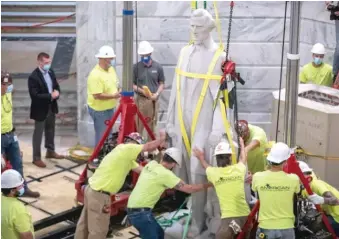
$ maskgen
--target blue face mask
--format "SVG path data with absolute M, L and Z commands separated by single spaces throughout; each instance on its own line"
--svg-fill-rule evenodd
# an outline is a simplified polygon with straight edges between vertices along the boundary
M 114 59 L 112 59 L 110 63 L 114 68 L 116 64 L 116 60 Z
M 23 187 L 19 190 L 18 191 L 18 195 L 19 197 L 23 195 L 25 191 L 25 188 Z
M 47 64 L 43 66 L 43 70 L 46 71 L 47 71 L 51 68 L 51 64 Z
M 9 85 L 8 84 L 7 91 L 6 93 L 11 93 L 13 90 L 13 84 Z
M 141 61 L 145 63 L 146 64 L 148 64 L 150 62 L 151 58 L 151 56 L 142 56 L 141 59 Z
M 323 60 L 321 58 L 317 57 L 315 57 L 313 61 L 315 63 L 313 64 L 320 65 L 321 64 Z

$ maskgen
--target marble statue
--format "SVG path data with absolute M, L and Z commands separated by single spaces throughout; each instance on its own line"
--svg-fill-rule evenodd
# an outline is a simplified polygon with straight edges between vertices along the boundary
M 221 66 L 226 57 L 226 53 L 221 50 L 219 52 L 220 46 L 212 38 L 211 32 L 216 26 L 215 22 L 210 13 L 204 9 L 193 10 L 190 20 L 192 34 L 194 43 L 181 49 L 171 92 L 168 109 L 168 115 L 166 125 L 166 131 L 174 147 L 181 148 L 183 157 L 183 166 L 176 171 L 177 175 L 188 183 L 203 183 L 207 181 L 205 171 L 200 165 L 199 161 L 191 153 L 193 148 L 197 147 L 205 151 L 205 158 L 213 161 L 212 153 L 215 147 L 223 138 L 225 131 L 219 106 L 213 108 L 214 101 L 217 97 L 218 92 L 222 75 Z M 208 191 L 199 192 L 192 194 L 192 223 L 190 229 L 189 236 L 193 238 L 208 238 L 207 234 L 215 234 L 219 227 L 220 223 L 220 210 L 218 200 L 213 188 Z M 209 80 L 208 86 L 197 121 L 196 127 L 191 139 L 191 128 L 199 99 L 203 90 L 203 86 L 207 78 L 192 75 L 191 73 L 207 75 L 210 67 L 211 70 L 210 74 L 221 78 Z M 188 151 L 183 139 L 183 133 L 180 127 L 180 119 L 179 109 L 182 108 L 182 115 L 184 127 L 186 130 L 190 143 L 191 149 Z M 228 84 L 229 91 L 233 88 L 234 84 L 231 80 Z M 214 66 L 209 67 L 215 58 L 216 60 Z M 208 162 L 215 167 L 216 162 Z M 181 88 L 178 96 L 177 86 Z M 180 98 L 180 106 L 177 105 Z M 231 115 L 228 110 L 228 115 Z

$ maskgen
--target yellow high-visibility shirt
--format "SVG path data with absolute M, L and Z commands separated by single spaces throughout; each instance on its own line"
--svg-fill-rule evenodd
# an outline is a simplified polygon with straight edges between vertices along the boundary
M 117 146 L 108 154 L 104 158 L 94 173 L 89 179 L 89 184 L 92 189 L 98 191 L 103 191 L 108 192 L 112 194 L 116 193 L 120 190 L 124 183 L 126 177 L 130 170 L 137 168 L 140 165 L 136 162 L 138 155 L 142 152 L 143 145 L 128 143 L 130 144 L 121 144 Z
M 214 185 L 219 202 L 221 211 L 221 218 L 226 218 L 248 216 L 250 212 L 249 206 L 246 201 L 245 190 L 244 186 L 245 182 L 246 167 L 242 162 L 237 164 L 225 167 L 208 167 L 206 170 L 206 174 L 209 181 Z
M 20 233 L 28 232 L 32 232 L 34 238 L 34 231 L 31 214 L 28 211 L 22 202 L 20 202 L 17 198 L 11 197 L 7 197 L 3 195 L 1 197 L 1 239 L 20 239 Z
M 98 65 L 96 65 L 90 73 L 88 77 L 87 86 L 87 105 L 96 111 L 103 111 L 107 110 L 112 109 L 116 107 L 117 101 L 116 99 L 109 99 L 103 100 L 94 98 L 92 95 L 102 93 L 113 94 L 118 92 L 119 81 L 114 68 L 110 67 L 107 72 Z
M 128 201 L 128 208 L 149 208 L 153 209 L 155 205 L 160 198 L 162 194 L 166 189 L 170 188 L 174 188 L 181 180 L 171 171 L 167 169 L 160 164 L 155 161 L 151 161 L 144 167 L 138 179 L 137 185 L 136 185 L 131 194 Z
M 327 183 L 319 179 L 317 179 L 313 177 L 313 179 L 311 183 L 310 184 L 312 191 L 320 196 L 324 196 L 322 195 L 326 192 L 331 192 L 335 197 L 339 199 L 339 191 Z M 339 223 L 339 205 L 334 206 L 322 204 L 321 206 L 325 213 L 332 216 L 337 223 Z M 304 189 L 303 194 L 303 195 L 307 195 L 307 193 Z
M 303 66 L 302 70 L 299 74 L 299 79 L 301 83 L 305 83 L 312 84 L 321 85 L 331 87 L 333 84 L 333 77 L 332 66 L 328 64 L 324 63 L 319 67 L 314 67 L 312 63 L 312 62 Z
M 257 140 L 260 142 L 260 146 L 256 148 L 249 152 L 248 153 L 248 170 L 253 174 L 257 173 L 255 172 L 260 172 L 265 170 L 266 164 L 266 158 L 264 154 L 266 149 L 267 143 L 267 137 L 265 131 L 261 128 L 257 126 L 249 124 L 248 125 L 250 133 L 249 139 L 246 140 L 245 145 L 246 146 L 252 142 L 253 140 Z
M 13 127 L 13 121 L 12 102 L 12 93 L 7 93 L 2 96 L 1 97 L 1 133 L 4 134 L 12 131 Z
M 254 174 L 252 182 L 252 191 L 258 192 L 260 200 L 259 221 L 259 227 L 263 229 L 289 229 L 294 228 L 294 224 L 295 218 L 293 210 L 293 202 L 294 194 L 300 192 L 300 188 L 299 179 L 297 175 L 293 174 L 288 174 L 282 171 L 277 172 L 273 172 L 268 170 L 269 171 L 259 172 Z

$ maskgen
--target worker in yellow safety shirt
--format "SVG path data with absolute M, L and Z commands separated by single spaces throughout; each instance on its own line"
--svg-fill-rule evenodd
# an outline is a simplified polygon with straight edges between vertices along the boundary
M 192 193 L 204 190 L 213 185 L 210 184 L 197 184 L 193 185 L 187 184 L 175 175 L 172 171 L 175 166 L 181 167 L 182 158 L 181 151 L 176 148 L 168 148 L 165 152 L 160 163 L 153 161 L 149 162 L 143 169 L 138 179 L 138 181 L 129 198 L 127 212 L 129 221 L 139 232 L 141 239 L 164 239 L 164 231 L 152 214 L 152 210 L 159 199 L 165 190 L 173 188 L 186 193 Z
M 250 173 L 255 174 L 256 172 L 260 172 L 265 170 L 267 164 L 266 159 L 264 155 L 266 148 L 267 142 L 268 144 L 267 137 L 265 131 L 261 128 L 257 126 L 249 124 L 246 120 L 240 120 L 237 122 L 236 129 L 238 134 L 244 141 L 245 147 L 245 151 L 247 155 L 248 159 L 248 169 Z
M 309 179 L 311 188 L 314 194 L 308 197 L 315 204 L 321 204 L 322 209 L 323 209 L 327 216 L 331 225 L 335 232 L 337 237 L 339 237 L 339 191 L 327 183 L 311 175 L 314 175 L 313 169 L 308 166 L 305 162 L 299 160 L 299 166 L 305 177 Z M 303 195 L 307 195 L 307 192 L 303 191 Z
M 245 223 L 250 212 L 249 206 L 246 201 L 245 188 L 244 189 L 247 167 L 247 157 L 243 140 L 244 139 L 240 138 L 241 155 L 237 164 L 232 165 L 231 157 L 232 153 L 230 146 L 227 142 L 222 142 L 217 145 L 214 152 L 214 156 L 216 157 L 217 167 L 210 166 L 206 161 L 204 157 L 204 152 L 196 148 L 194 150 L 194 154 L 199 160 L 201 164 L 206 170 L 206 174 L 209 181 L 214 185 L 219 202 L 221 211 L 221 225 L 216 235 L 216 239 L 233 239 L 241 230 Z
M 18 197 L 23 195 L 24 191 L 24 180 L 20 174 L 16 170 L 10 169 L 2 173 L 1 178 L 1 190 L 2 194 L 1 199 L 1 239 L 34 239 L 34 230 L 31 216 L 25 206 L 22 202 L 18 200 Z
M 334 82 L 334 76 L 332 70 L 332 66 L 323 62 L 325 53 L 325 48 L 323 44 L 319 43 L 318 43 L 313 46 L 311 51 L 312 55 L 313 61 L 303 66 L 301 71 L 300 72 L 299 77 L 300 83 L 305 83 L 310 84 L 321 85 L 325 86 L 332 87 L 332 86 Z
M 100 52 L 94 56 L 98 59 L 98 64 L 93 68 L 88 77 L 87 86 L 87 99 L 88 111 L 94 123 L 95 137 L 95 145 L 97 145 L 101 138 L 107 127 L 105 123 L 106 120 L 109 120 L 113 117 L 118 98 L 120 98 L 119 81 L 115 69 L 115 60 L 116 56 L 114 50 L 109 46 L 102 46 L 99 51 Z
M 130 134 L 124 144 L 117 145 L 110 153 L 105 156 L 99 166 L 95 171 L 92 177 L 89 178 L 88 186 L 85 187 L 84 198 L 84 206 L 76 228 L 75 239 L 105 239 L 109 229 L 111 202 L 111 195 L 117 193 L 123 185 L 126 177 L 130 170 L 140 173 L 143 168 L 136 161 L 139 156 L 146 152 L 151 152 L 164 145 L 166 137 L 164 132 L 160 132 L 160 138 L 158 139 L 144 144 L 144 139 L 136 132 Z
M 253 175 L 252 186 L 252 190 L 258 193 L 260 201 L 259 218 L 259 223 L 256 238 L 265 238 L 294 239 L 295 237 L 294 226 L 295 218 L 293 210 L 294 195 L 300 192 L 300 185 L 298 176 L 294 174 L 288 174 L 283 171 L 283 167 L 285 163 L 290 156 L 292 151 L 286 144 L 278 142 L 272 148 L 267 158 L 267 160 L 270 165 L 270 169 L 266 171 L 257 173 Z

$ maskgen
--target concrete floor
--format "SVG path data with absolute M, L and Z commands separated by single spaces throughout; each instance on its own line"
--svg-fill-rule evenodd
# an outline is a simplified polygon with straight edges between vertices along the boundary
M 21 198 L 30 212 L 31 213 L 33 222 L 40 220 L 69 209 L 76 205 L 74 183 L 78 178 L 84 169 L 85 165 L 79 165 L 75 162 L 66 159 L 60 160 L 51 160 L 43 159 L 48 167 L 41 169 L 32 164 L 32 146 L 31 144 L 32 132 L 17 132 L 21 150 L 23 151 L 23 164 L 25 177 L 28 182 L 28 187 L 35 191 L 39 191 L 41 195 L 40 199 Z M 61 134 L 57 132 L 55 139 L 56 150 L 58 153 L 67 155 L 68 149 L 76 145 L 78 141 L 76 134 L 76 132 L 64 132 Z M 138 235 L 134 228 L 131 227 L 114 233 L 114 238 L 139 238 L 134 235 Z M 66 225 L 66 223 L 60 223 L 53 226 L 36 232 L 36 238 L 42 235 Z M 42 143 L 42 156 L 45 156 L 45 150 Z M 73 168 L 70 170 L 63 170 Z

